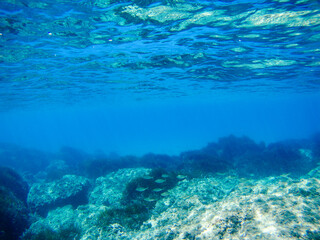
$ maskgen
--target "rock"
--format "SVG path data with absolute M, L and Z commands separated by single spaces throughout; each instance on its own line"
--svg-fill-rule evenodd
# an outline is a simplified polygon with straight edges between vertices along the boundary
M 98 218 L 101 212 L 105 211 L 106 207 L 102 206 L 97 206 L 89 204 L 80 206 L 77 209 L 73 209 L 71 205 L 68 205 L 63 207 L 59 207 L 49 212 L 45 218 L 40 218 L 30 226 L 30 227 L 24 234 L 22 238 L 23 240 L 38 239 L 79 239 L 83 240 L 88 239 L 116 239 L 108 236 L 124 235 L 124 233 L 120 231 L 123 227 L 114 225 L 109 227 L 110 231 L 102 231 L 100 227 L 96 226 Z
M 32 186 L 28 195 L 28 204 L 31 210 L 43 216 L 47 214 L 49 210 L 62 206 L 70 204 L 74 207 L 84 204 L 86 204 L 88 200 L 87 196 L 90 185 L 89 180 L 85 177 L 73 175 L 66 175 L 59 180 L 53 182 L 45 183 L 37 183 Z
M 123 205 L 118 208 L 121 195 L 126 183 L 137 177 L 149 176 L 150 169 L 122 169 L 97 180 L 95 189 L 90 196 L 91 204 L 82 205 L 75 209 L 70 206 L 55 209 L 49 213 L 47 217 L 39 220 L 27 231 L 37 237 L 45 229 L 49 229 L 43 234 L 52 234 L 52 231 L 57 232 L 61 240 L 62 233 L 69 232 L 76 239 L 86 240 L 93 239 L 127 239 L 138 240 L 161 239 L 275 239 L 283 240 L 288 239 L 317 239 L 319 235 L 318 227 L 320 223 L 319 207 L 320 203 L 320 179 L 309 175 L 293 179 L 288 174 L 260 179 L 253 179 L 239 178 L 235 175 L 218 174 L 214 177 L 196 178 L 187 178 L 182 180 L 174 187 L 167 191 L 166 195 L 155 202 L 154 208 L 149 209 L 148 216 L 137 228 L 131 228 L 127 226 L 124 217 L 137 217 L 136 212 Z
M 302 178 L 294 180 L 286 176 L 264 178 L 260 180 L 243 180 L 234 187 L 233 191 L 228 191 L 215 201 L 208 201 L 209 198 L 213 199 L 220 191 L 208 192 L 215 181 L 222 183 L 215 186 L 223 192 L 223 182 L 218 179 L 197 179 L 182 182 L 175 188 L 169 191 L 170 195 L 165 199 L 158 202 L 151 218 L 145 222 L 141 230 L 133 235 L 132 239 L 256 239 L 313 239 L 309 236 L 317 236 L 318 233 L 307 229 L 316 229 L 320 223 L 320 219 L 318 207 L 320 203 L 319 196 L 320 180 L 313 178 Z
M 46 218 L 41 218 L 37 221 L 33 223 L 27 231 L 23 234 L 22 238 L 23 240 L 48 239 L 56 240 L 61 239 L 79 239 L 81 233 L 81 229 L 75 222 L 77 219 L 77 213 L 73 210 L 71 205 L 68 205 L 62 208 L 58 208 L 49 212 Z
M 26 202 L 29 189 L 28 185 L 18 173 L 11 169 L 6 167 L 0 167 L 0 185 L 4 187 L 8 190 L 12 192 L 19 199 L 24 202 Z
M 65 161 L 61 160 L 55 160 L 50 163 L 50 165 L 46 168 L 45 173 L 45 179 L 48 181 L 53 181 L 57 180 L 61 178 L 65 175 L 70 174 L 72 167 L 68 166 Z
M 28 185 L 24 181 L 20 175 L 13 170 L 5 167 L 1 167 L 0 170 L 0 239 L 11 240 L 19 239 L 18 238 L 22 233 L 29 225 L 29 212 L 26 205 L 26 198 L 28 190 Z
M 101 205 L 116 207 L 120 207 L 120 202 L 123 193 L 126 187 L 127 183 L 136 178 L 146 176 L 151 172 L 151 169 L 141 168 L 128 168 L 126 169 L 121 169 L 115 172 L 113 172 L 104 177 L 100 177 L 96 179 L 95 187 L 91 193 L 89 199 L 90 204 Z

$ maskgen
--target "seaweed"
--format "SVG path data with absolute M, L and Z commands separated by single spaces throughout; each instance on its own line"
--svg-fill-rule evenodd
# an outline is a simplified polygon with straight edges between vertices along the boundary
M 26 205 L 26 195 L 28 192 L 28 186 L 23 180 L 21 176 L 13 170 L 5 167 L 1 167 L 0 170 L 0 234 L 1 232 L 0 238 L 2 239 L 13 240 L 18 238 L 22 233 L 29 225 L 29 212 Z
M 156 201 L 162 197 L 161 194 L 171 189 L 176 185 L 179 180 L 177 177 L 178 174 L 175 172 L 168 172 L 161 168 L 153 169 L 149 175 L 144 177 L 139 177 L 134 179 L 128 183 L 127 183 L 122 199 L 123 204 L 128 204 L 137 203 L 141 204 L 146 205 L 151 208 L 155 205 Z M 143 188 L 143 191 L 138 191 L 139 188 Z M 157 189 L 160 190 L 162 191 L 156 191 Z M 165 175 L 165 178 L 161 177 Z M 162 181 L 156 181 L 160 179 Z
M 100 214 L 97 221 L 97 225 L 100 227 L 105 228 L 112 224 L 116 223 L 128 229 L 134 230 L 139 229 L 143 222 L 149 219 L 152 210 L 158 200 L 162 198 L 161 194 L 166 191 L 174 187 L 179 180 L 176 173 L 172 172 L 168 172 L 163 169 L 159 168 L 157 169 L 153 169 L 150 174 L 143 177 L 139 177 L 134 179 L 127 184 L 121 200 L 123 207 L 117 208 L 111 208 L 107 209 Z
M 131 204 L 133 205 L 129 205 L 122 208 L 114 208 L 108 209 L 104 211 L 98 216 L 97 225 L 98 226 L 105 229 L 107 227 L 111 224 L 113 224 L 117 223 L 126 228 L 132 230 L 139 229 L 140 227 L 143 223 L 145 221 L 149 218 L 149 211 L 147 207 L 141 204 Z
M 309 240 L 320 240 L 320 231 L 315 231 L 307 230 L 306 233 L 306 238 L 304 239 Z
M 57 231 L 51 230 L 53 229 L 46 228 L 39 232 L 35 234 L 31 233 L 32 232 L 27 232 L 23 235 L 22 240 L 62 240 L 60 239 L 67 240 L 76 240 L 80 239 L 81 233 L 81 229 L 78 227 L 74 225 L 69 225 L 71 226 L 64 227 L 60 229 Z

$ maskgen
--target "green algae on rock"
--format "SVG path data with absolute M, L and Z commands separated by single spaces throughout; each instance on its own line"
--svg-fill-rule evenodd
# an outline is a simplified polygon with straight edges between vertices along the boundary
M 95 186 L 90 194 L 89 199 L 89 203 L 97 205 L 102 205 L 115 207 L 116 205 L 118 208 L 122 205 L 121 200 L 127 184 L 134 179 L 141 177 L 146 176 L 151 172 L 151 169 L 143 168 L 127 168 L 125 169 L 121 169 L 115 172 L 110 173 L 104 177 L 100 177 L 96 179 Z M 134 191 L 139 187 L 145 187 L 136 185 Z
M 29 215 L 30 213 L 26 203 L 26 199 L 28 190 L 28 185 L 18 173 L 11 169 L 6 167 L 0 167 L 0 239 L 9 240 L 14 240 L 18 239 L 21 234 L 30 226 L 30 219 Z
M 155 202 L 154 209 L 150 211 L 147 206 L 151 202 L 145 201 L 145 205 L 136 204 L 119 207 L 108 207 L 91 205 L 81 206 L 74 210 L 69 206 L 51 211 L 46 218 L 41 219 L 34 223 L 28 231 L 36 233 L 41 229 L 49 229 L 57 231 L 65 226 L 76 224 L 77 228 L 78 239 L 85 240 L 96 238 L 147 240 L 148 239 L 180 239 L 189 237 L 201 239 L 221 239 L 242 238 L 246 237 L 252 239 L 311 239 L 319 233 L 315 230 L 320 223 L 319 209 L 320 179 L 316 177 L 311 177 L 307 174 L 299 178 L 292 178 L 288 175 L 267 177 L 259 180 L 255 179 L 239 179 L 235 176 L 225 174 L 214 177 L 197 178 L 181 181 L 163 197 Z M 319 166 L 312 172 L 320 172 Z
M 71 204 L 75 207 L 82 204 L 87 204 L 88 200 L 87 195 L 90 185 L 89 180 L 84 177 L 80 176 L 72 175 L 65 175 L 60 179 L 56 181 L 47 183 L 37 183 L 32 186 L 28 195 L 28 204 L 32 211 L 36 212 L 44 216 L 48 213 L 48 211 L 57 207 L 66 205 Z

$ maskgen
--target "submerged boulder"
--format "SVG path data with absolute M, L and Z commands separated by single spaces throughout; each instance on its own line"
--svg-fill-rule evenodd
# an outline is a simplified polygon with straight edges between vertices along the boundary
M 145 210 L 148 202 L 143 205 L 136 202 L 130 205 L 123 205 L 119 207 L 115 204 L 103 205 L 102 198 L 91 198 L 92 203 L 74 208 L 67 206 L 50 211 L 46 218 L 39 218 L 25 233 L 23 239 L 76 239 L 80 240 L 97 239 L 145 240 L 154 239 L 277 239 L 281 240 L 292 239 L 319 239 L 318 227 L 320 223 L 319 211 L 320 197 L 320 167 L 314 169 L 308 174 L 298 178 L 291 178 L 288 174 L 260 179 L 250 178 L 240 178 L 233 172 L 217 174 L 213 177 L 189 178 L 183 178 L 161 198 L 154 202 L 154 208 Z M 104 183 L 98 181 L 94 196 L 116 195 L 115 199 L 119 196 L 119 192 L 107 191 L 108 187 L 119 190 L 128 177 L 133 182 L 132 176 L 143 174 L 144 179 L 151 180 L 152 172 L 148 173 L 147 169 L 123 169 L 101 178 Z M 167 177 L 164 173 L 162 177 Z
M 0 239 L 13 240 L 17 239 L 22 233 L 29 225 L 29 218 L 28 214 L 29 212 L 26 205 L 26 198 L 28 191 L 28 187 L 27 183 L 23 180 L 21 176 L 13 170 L 9 168 L 4 167 L 0 167 Z
M 73 210 L 71 205 L 67 205 L 67 206 L 53 210 L 49 212 L 46 218 L 40 218 L 35 222 L 33 222 L 29 229 L 25 231 L 22 237 L 23 240 L 33 240 L 40 239 L 47 240 L 45 239 L 56 240 L 75 240 L 79 239 L 80 231 L 81 231 L 80 227 L 76 224 L 77 216 L 75 210 Z
M 20 200 L 24 202 L 26 202 L 29 189 L 28 185 L 19 174 L 12 169 L 10 168 L 4 167 L 0 167 L 0 185 L 4 187 L 9 191 L 10 191 Z
M 319 193 L 320 182 L 318 178 L 312 178 L 305 176 L 295 179 L 285 175 L 264 178 L 260 180 L 240 178 L 226 175 L 224 177 L 206 178 L 186 180 L 170 191 L 167 197 L 158 201 L 151 217 L 144 222 L 139 232 L 134 233 L 132 239 L 259 239 L 319 239 L 319 229 L 320 219 L 318 207 L 320 203 Z
M 47 214 L 49 210 L 53 209 L 70 204 L 74 207 L 88 203 L 87 202 L 87 198 L 88 190 L 90 186 L 90 181 L 86 178 L 81 176 L 71 175 L 65 175 L 59 180 L 53 182 L 45 183 L 37 183 L 32 186 L 28 195 L 28 204 L 31 210 L 43 216 Z
M 121 207 L 121 200 L 122 196 L 127 184 L 134 179 L 140 177 L 148 176 L 152 169 L 142 168 L 128 168 L 126 169 L 121 169 L 115 172 L 110 173 L 104 177 L 100 177 L 96 179 L 95 187 L 91 193 L 89 199 L 90 204 L 101 205 L 116 207 Z

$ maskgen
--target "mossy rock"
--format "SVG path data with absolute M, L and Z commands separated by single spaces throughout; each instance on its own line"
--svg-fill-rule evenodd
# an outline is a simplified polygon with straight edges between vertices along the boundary
M 179 179 L 177 179 L 177 174 L 174 172 L 168 172 L 163 169 L 153 169 L 150 174 L 144 177 L 139 177 L 134 179 L 127 184 L 125 190 L 123 194 L 122 201 L 124 205 L 129 204 L 138 203 L 146 206 L 151 208 L 155 205 L 156 201 L 162 198 L 161 194 L 173 188 L 178 183 Z M 138 189 L 141 188 L 141 191 Z
M 23 180 L 21 176 L 13 170 L 8 168 L 1 167 L 0 170 L 0 239 L 10 240 L 14 240 L 19 238 L 22 233 L 29 225 L 29 212 L 26 205 L 26 195 L 28 191 L 28 186 Z
M 51 229 L 46 228 L 41 231 L 37 233 L 28 232 L 23 235 L 22 240 L 76 240 L 80 239 L 81 235 L 81 229 L 73 225 L 63 228 L 59 229 L 59 231 L 54 231 Z
M 102 228 L 106 229 L 109 225 L 117 223 L 126 228 L 132 230 L 139 229 L 140 227 L 143 223 L 145 221 L 149 218 L 149 211 L 147 207 L 147 206 L 137 204 L 133 204 L 127 206 L 123 208 L 114 208 L 108 209 L 102 212 L 99 216 L 97 221 L 97 225 Z
M 15 196 L 24 202 L 26 202 L 27 197 L 29 189 L 28 185 L 19 174 L 12 169 L 5 167 L 0 167 L 0 186 L 2 186 L 14 193 Z

